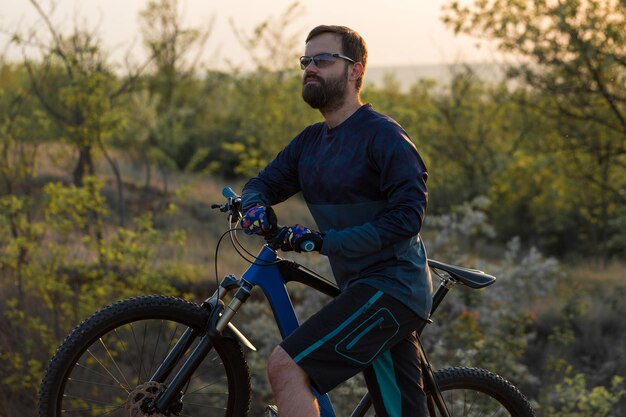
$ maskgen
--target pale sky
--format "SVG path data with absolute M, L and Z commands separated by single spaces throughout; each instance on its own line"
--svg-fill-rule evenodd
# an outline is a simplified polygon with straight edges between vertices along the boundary
M 358 31 L 365 39 L 369 49 L 369 66 L 409 65 L 491 61 L 494 53 L 486 48 L 476 49 L 477 40 L 464 36 L 457 36 L 441 22 L 441 10 L 444 0 L 317 0 L 300 2 L 304 7 L 304 12 L 289 29 L 293 33 L 301 36 L 304 50 L 304 39 L 309 30 L 319 24 L 338 24 L 348 26 Z M 229 0 L 225 1 L 205 0 L 178 0 L 187 26 L 205 26 L 213 19 L 214 24 L 212 33 L 206 45 L 206 57 L 211 57 L 211 67 L 223 68 L 227 59 L 238 66 L 246 61 L 247 54 L 236 38 L 229 22 L 231 18 L 237 27 L 251 33 L 254 27 L 267 18 L 280 16 L 295 1 L 291 0 Z M 56 10 L 52 17 L 53 23 L 64 25 L 66 32 L 71 31 L 75 15 L 87 21 L 89 27 L 96 27 L 113 59 L 118 59 L 131 47 L 138 58 L 143 54 L 138 22 L 138 12 L 144 8 L 148 0 L 58 0 Z M 23 28 L 30 27 L 38 15 L 28 0 L 0 0 L 0 51 L 4 51 L 9 39 L 7 35 L 19 26 Z M 46 10 L 49 6 L 49 0 L 40 0 Z

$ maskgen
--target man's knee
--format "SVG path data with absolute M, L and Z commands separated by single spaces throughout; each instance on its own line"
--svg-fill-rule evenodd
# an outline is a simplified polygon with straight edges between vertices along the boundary
M 281 346 L 277 346 L 273 351 L 268 360 L 267 367 L 268 376 L 272 385 L 293 382 L 296 380 L 301 380 L 305 381 L 309 379 L 306 374 L 293 360 Z

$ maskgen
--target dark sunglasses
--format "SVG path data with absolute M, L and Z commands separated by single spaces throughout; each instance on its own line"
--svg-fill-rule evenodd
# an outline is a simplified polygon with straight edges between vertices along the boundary
M 304 70 L 312 63 L 319 68 L 323 68 L 328 67 L 334 63 L 339 58 L 344 59 L 352 63 L 355 63 L 355 61 L 349 57 L 345 55 L 337 53 L 323 53 L 312 56 L 303 56 L 299 58 L 301 69 Z

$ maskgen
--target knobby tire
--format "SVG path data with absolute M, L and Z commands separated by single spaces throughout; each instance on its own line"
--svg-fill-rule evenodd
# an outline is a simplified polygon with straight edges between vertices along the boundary
M 519 390 L 507 380 L 495 374 L 479 368 L 464 368 L 458 367 L 439 370 L 435 372 L 435 378 L 450 413 L 451 417 L 477 417 L 482 416 L 503 417 L 507 416 L 514 417 L 536 417 L 531 404 Z
M 142 415 L 138 410 L 142 401 L 149 401 L 169 380 L 158 386 L 150 386 L 147 382 L 186 328 L 201 330 L 206 326 L 209 312 L 198 305 L 179 299 L 163 296 L 148 296 L 129 299 L 111 305 L 96 313 L 77 326 L 61 345 L 48 366 L 40 390 L 39 417 L 69 417 L 88 416 L 126 417 L 130 415 Z M 221 338 L 215 342 L 214 347 L 185 386 L 180 415 L 192 417 L 206 416 L 242 417 L 247 415 L 250 403 L 250 376 L 241 345 L 233 339 Z M 170 378 L 178 371 L 176 367 Z M 188 351 L 192 351 L 198 340 Z

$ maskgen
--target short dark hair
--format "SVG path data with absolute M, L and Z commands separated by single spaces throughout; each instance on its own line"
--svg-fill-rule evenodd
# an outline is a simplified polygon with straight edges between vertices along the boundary
M 327 25 L 320 25 L 311 30 L 306 39 L 305 43 L 307 43 L 313 38 L 323 33 L 331 33 L 338 34 L 341 38 L 343 52 L 342 50 L 341 52 L 351 58 L 356 62 L 361 62 L 363 66 L 363 74 L 357 79 L 356 86 L 357 93 L 361 89 L 367 61 L 367 47 L 363 38 L 355 31 L 345 26 Z

